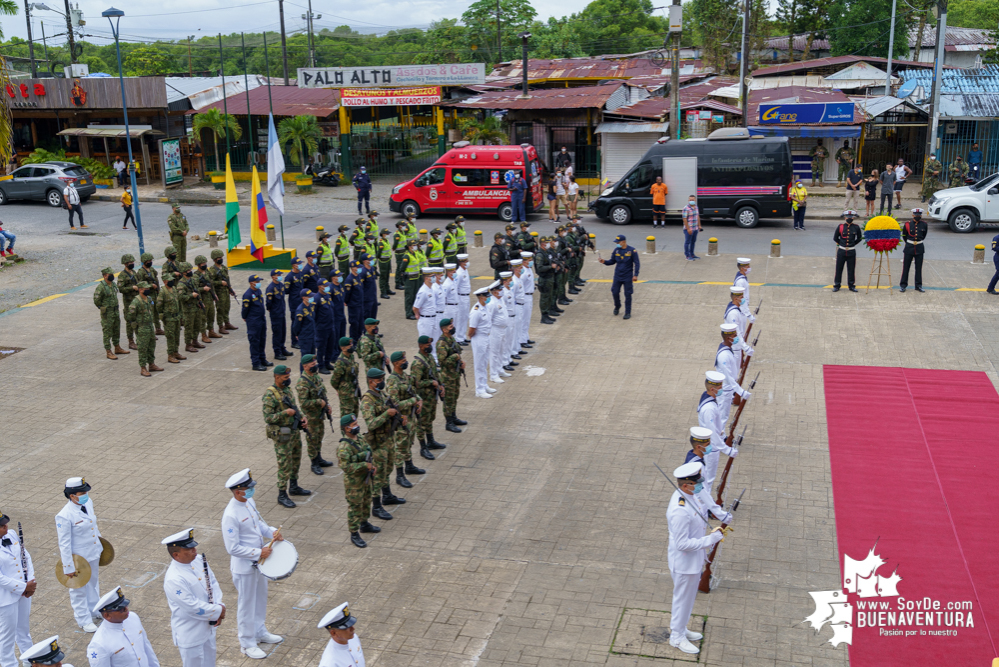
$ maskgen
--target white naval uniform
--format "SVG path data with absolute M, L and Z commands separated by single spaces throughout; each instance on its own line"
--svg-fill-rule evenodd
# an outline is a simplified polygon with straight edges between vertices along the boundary
M 675 490 L 671 498 L 667 512 L 667 518 L 669 531 L 668 564 L 673 582 L 673 593 L 671 611 L 671 643 L 677 643 L 686 638 L 686 627 L 695 602 L 700 577 L 703 566 L 708 559 L 707 550 L 722 538 L 721 532 L 705 535 L 706 523 L 699 517 L 693 497 Z
M 476 393 L 487 393 L 489 354 L 489 339 L 491 327 L 491 320 L 486 306 L 476 303 L 470 310 L 467 317 L 468 327 L 476 329 L 470 341 L 472 350 Z M 467 327 L 464 332 L 467 334 Z
M 27 561 L 27 577 L 21 561 L 21 549 L 16 532 L 11 529 L 2 540 L 10 544 L 0 544 L 0 667 L 17 667 L 18 663 L 14 651 L 16 645 L 21 654 L 27 651 L 33 644 L 29 632 L 29 620 L 31 608 L 31 599 L 23 596 L 28 581 L 35 579 L 33 563 L 29 553 L 25 549 L 25 557 Z
M 178 647 L 184 667 L 214 667 L 216 663 L 216 627 L 209 625 L 208 621 L 217 621 L 223 610 L 222 593 L 214 573 L 209 566 L 213 597 L 213 603 L 208 603 L 208 586 L 205 581 L 203 556 L 199 553 L 191 563 L 185 565 L 173 559 L 164 576 L 164 590 L 171 613 L 171 626 L 174 645 Z
M 265 628 L 268 580 L 253 567 L 253 563 L 259 559 L 262 548 L 271 540 L 275 529 L 269 526 L 260 515 L 252 498 L 243 503 L 232 497 L 225 510 L 221 521 L 224 544 L 231 557 L 230 567 L 237 594 L 237 622 L 240 648 L 249 648 L 257 646 L 257 638 L 268 632 Z
M 458 301 L 456 328 L 456 339 L 460 342 L 468 342 L 467 331 L 469 324 L 469 297 L 471 293 L 471 287 L 470 278 L 467 269 L 459 267 L 455 272 L 453 279 L 456 285 Z
M 455 336 L 457 340 L 457 314 L 459 307 L 459 299 L 457 293 L 457 286 L 452 277 L 448 277 L 444 281 L 441 286 L 444 298 L 444 311 L 443 318 L 451 319 L 456 331 Z
M 736 275 L 733 281 L 733 286 L 743 288 L 747 306 L 743 307 L 745 311 L 748 311 L 748 304 L 750 304 L 750 287 L 748 277 L 737 270 Z M 747 312 L 750 322 L 754 322 L 756 317 Z
M 724 316 L 724 322 L 736 325 L 739 338 L 739 343 L 733 346 L 733 350 L 738 350 L 735 355 L 741 372 L 742 365 L 745 361 L 746 356 L 752 356 L 754 351 L 746 339 L 746 324 L 747 320 L 743 308 L 734 304 L 729 303 L 726 308 Z
M 435 318 L 433 321 L 433 333 L 429 334 L 432 338 L 432 349 L 434 360 L 437 361 L 436 344 L 441 335 L 440 322 L 444 317 L 446 305 L 444 290 L 441 283 L 437 283 L 436 277 L 431 286 L 433 291 L 435 306 Z
M 520 349 L 517 343 L 517 337 L 519 334 L 519 320 L 516 319 L 517 311 L 515 300 L 513 284 L 511 279 L 510 286 L 502 289 L 501 294 L 502 304 L 507 316 L 507 325 L 504 336 L 503 343 L 503 355 L 502 360 L 505 365 L 511 363 L 513 354 Z
M 710 496 L 719 465 L 720 453 L 724 453 L 728 456 L 732 456 L 734 449 L 726 444 L 723 432 L 724 423 L 721 419 L 721 409 L 715 398 L 711 397 L 707 392 L 703 392 L 698 407 L 698 418 L 699 426 L 710 430 L 712 434 L 710 441 L 711 451 L 705 455 L 703 476 L 705 489 Z
M 724 522 L 731 520 L 732 515 L 725 510 L 713 500 L 709 486 L 705 479 L 700 492 L 695 492 L 694 498 L 697 503 L 697 507 L 701 514 L 707 517 L 709 511 L 716 518 Z M 691 450 L 686 457 L 685 463 L 696 462 L 706 465 L 704 459 L 698 456 Z
M 358 639 L 356 632 L 354 637 L 350 639 L 346 645 L 339 644 L 331 638 L 328 643 L 321 657 L 319 667 L 365 667 L 365 660 L 359 638 Z
M 719 394 L 720 401 L 718 401 L 721 412 L 720 418 L 723 426 L 727 421 L 731 408 L 734 393 L 741 397 L 746 393 L 738 383 L 738 379 L 740 370 L 737 364 L 737 359 L 731 348 L 720 342 L 716 355 L 715 370 L 725 375 L 722 390 Z
M 436 296 L 432 288 L 423 283 L 419 289 L 414 300 L 414 307 L 418 309 L 419 315 L 417 322 L 418 335 L 433 337 L 437 320 L 436 315 Z
M 82 627 L 90 623 L 96 614 L 93 610 L 101 596 L 99 585 L 99 559 L 103 549 L 100 541 L 101 533 L 98 528 L 92 500 L 88 500 L 84 507 L 69 500 L 55 518 L 60 556 L 64 573 L 68 574 L 76 571 L 72 557 L 75 553 L 88 561 L 91 569 L 91 578 L 87 584 L 77 589 L 68 589 L 75 620 Z
M 524 291 L 524 303 L 519 317 L 520 327 L 520 342 L 525 345 L 529 339 L 529 331 L 533 306 L 533 296 L 535 289 L 534 273 L 531 267 L 525 265 L 522 269 L 520 278 Z
M 505 337 L 507 324 L 507 317 L 502 296 L 498 298 L 491 295 L 486 305 L 486 314 L 491 324 L 489 335 L 489 380 L 494 382 L 499 378 L 505 364 L 503 353 L 504 351 L 503 345 Z
M 513 334 L 511 337 L 511 354 L 518 354 L 521 349 L 522 335 L 522 323 L 524 319 L 525 291 L 522 279 L 515 274 L 512 278 L 511 283 L 513 299 L 514 303 L 513 310 L 516 316 L 513 328 Z
M 130 611 L 126 619 L 121 623 L 102 622 L 92 639 L 87 649 L 87 656 L 91 667 L 159 667 L 159 663 L 138 615 Z

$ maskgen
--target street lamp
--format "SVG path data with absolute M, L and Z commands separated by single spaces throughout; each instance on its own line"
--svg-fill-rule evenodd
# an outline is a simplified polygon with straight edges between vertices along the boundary
M 140 256 L 145 252 L 135 170 L 132 151 L 127 106 L 127 99 L 124 85 L 122 64 L 119 39 L 118 23 L 125 12 L 112 7 L 102 12 L 102 17 L 107 17 L 111 26 L 115 39 L 124 118 L 126 133 L 126 144 L 128 152 L 129 162 L 128 169 L 129 171 L 133 202 L 135 207 L 135 214 Z
M 525 31 L 518 35 L 522 41 L 522 98 L 528 98 L 528 42 L 532 35 L 531 33 Z

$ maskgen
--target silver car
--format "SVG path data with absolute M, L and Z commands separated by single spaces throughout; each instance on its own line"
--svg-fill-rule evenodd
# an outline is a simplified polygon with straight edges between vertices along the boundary
M 11 177 L 0 180 L 0 206 L 12 200 L 29 200 L 44 201 L 54 207 L 62 206 L 63 191 L 69 183 L 74 183 L 82 202 L 87 201 L 97 190 L 90 173 L 84 167 L 68 162 L 54 161 L 22 166 L 14 171 Z

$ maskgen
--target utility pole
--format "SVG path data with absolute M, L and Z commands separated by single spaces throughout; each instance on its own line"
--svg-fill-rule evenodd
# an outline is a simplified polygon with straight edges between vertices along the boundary
M 739 78 L 740 88 L 740 105 L 742 113 L 742 124 L 744 128 L 748 128 L 749 124 L 748 111 L 748 101 L 749 87 L 746 80 L 748 71 L 747 54 L 747 33 L 751 0 L 743 0 L 743 16 L 740 57 L 740 74 Z
M 195 36 L 193 35 L 187 37 L 188 45 L 189 67 L 189 76 L 193 77 L 193 69 L 192 46 L 192 41 Z
M 672 135 L 679 139 L 681 135 L 682 121 L 680 113 L 679 80 L 679 51 L 681 42 L 682 12 L 681 0 L 673 0 L 670 10 L 670 30 L 669 39 L 671 43 L 670 53 L 671 67 L 670 90 L 670 111 L 669 116 L 673 125 Z
M 40 25 L 42 34 L 44 53 L 45 60 L 49 68 L 50 73 L 51 71 L 51 64 L 48 53 L 47 48 L 47 43 L 44 28 L 44 21 L 40 21 Z
M 521 32 L 519 36 L 522 40 L 522 97 L 526 99 L 529 97 L 528 90 L 528 42 L 531 37 L 531 32 Z
M 66 14 L 65 15 L 66 21 L 68 45 L 69 47 L 71 64 L 75 64 L 76 62 L 75 41 L 72 23 L 72 15 L 69 0 L 64 0 Z
M 36 62 L 34 57 L 31 22 L 30 11 L 30 6 L 28 0 L 25 0 L 25 13 L 27 24 L 27 33 L 29 48 L 30 69 L 32 78 L 37 78 L 37 71 Z
M 885 92 L 885 96 L 890 96 L 892 92 L 891 85 L 891 77 L 893 52 L 895 25 L 897 0 L 892 0 L 892 8 L 890 28 L 889 45 L 887 57 L 887 72 Z M 917 46 L 917 49 L 921 49 L 921 46 Z
M 308 14 L 303 14 L 302 19 L 307 21 L 307 39 L 309 55 L 309 67 L 316 67 L 315 50 L 314 25 L 314 19 L 318 18 L 322 18 L 322 14 L 313 14 L 311 7 L 311 0 L 308 1 Z
M 940 110 L 940 97 L 942 85 L 942 70 L 945 51 L 946 20 L 948 7 L 947 0 L 938 0 L 937 9 L 938 17 L 936 35 L 936 56 L 934 66 L 934 75 L 932 85 L 929 142 L 926 152 L 926 156 L 935 155 L 937 151 L 938 130 Z M 915 45 L 918 50 L 920 45 Z
M 290 85 L 289 80 L 288 62 L 286 41 L 286 37 L 284 15 L 283 0 L 278 0 L 280 21 L 281 41 L 283 64 L 283 69 L 284 85 L 286 86 Z
M 503 62 L 502 53 L 501 30 L 501 17 L 500 0 L 497 0 L 496 10 L 497 30 L 497 40 L 498 62 Z

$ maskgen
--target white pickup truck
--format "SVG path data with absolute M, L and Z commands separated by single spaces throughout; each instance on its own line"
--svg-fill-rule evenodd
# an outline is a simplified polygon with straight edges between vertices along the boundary
M 975 231 L 979 223 L 999 223 L 999 174 L 994 174 L 980 180 L 973 185 L 942 190 L 934 194 L 930 199 L 927 206 L 927 218 L 931 221 L 946 222 L 952 231 L 959 233 L 970 233 Z

